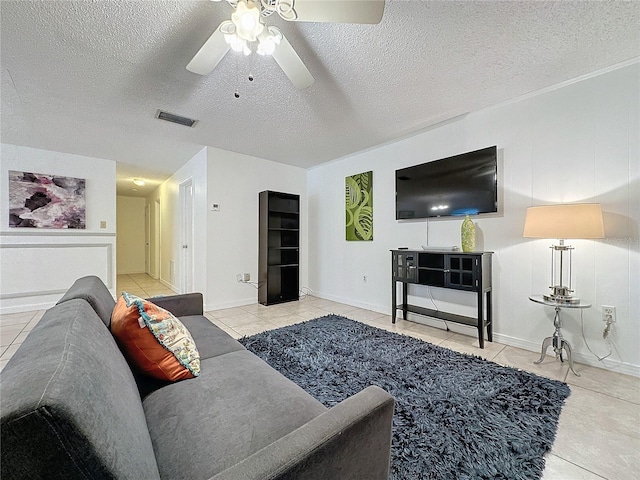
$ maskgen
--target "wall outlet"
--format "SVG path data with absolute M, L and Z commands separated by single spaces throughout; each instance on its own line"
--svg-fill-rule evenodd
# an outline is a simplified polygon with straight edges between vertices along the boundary
M 243 281 L 245 282 L 249 282 L 250 280 L 250 273 L 244 273 L 243 276 Z
M 107 222 L 105 221 L 100 221 L 100 228 L 103 229 L 107 228 Z
M 237 274 L 236 276 L 238 284 L 239 283 L 243 282 L 243 278 L 242 274 Z
M 363 275 L 362 279 L 363 283 L 367 283 L 367 276 L 365 275 Z
M 616 317 L 615 306 L 603 305 L 602 306 L 602 319 L 605 323 L 614 322 L 616 321 Z

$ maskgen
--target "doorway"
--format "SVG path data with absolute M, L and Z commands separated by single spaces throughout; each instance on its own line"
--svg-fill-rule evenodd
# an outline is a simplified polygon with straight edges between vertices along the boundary
M 153 249 L 152 266 L 150 270 L 150 276 L 155 279 L 161 279 L 161 207 L 160 200 L 156 199 L 154 203 L 153 216 L 154 220 L 152 230 L 153 228 Z
M 193 273 L 194 269 L 193 260 L 193 200 L 194 196 L 192 179 L 190 178 L 180 184 L 181 231 L 181 244 L 180 275 L 181 279 L 180 286 L 180 293 L 187 293 L 193 291 Z
M 151 225 L 150 204 L 147 202 L 145 202 L 145 273 L 150 276 L 151 270 L 151 248 L 150 244 L 151 240 Z

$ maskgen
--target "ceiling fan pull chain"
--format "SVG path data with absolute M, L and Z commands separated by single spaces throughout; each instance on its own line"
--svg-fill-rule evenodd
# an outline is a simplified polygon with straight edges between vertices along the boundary
M 253 70 L 255 69 L 256 63 L 256 55 L 252 55 L 249 64 L 249 73 L 247 79 L 248 77 L 249 82 L 253 82 L 254 80 Z
M 237 100 L 240 96 L 239 89 L 239 79 L 240 77 L 239 72 L 238 57 L 236 54 L 235 61 L 235 72 L 236 86 L 234 94 L 234 96 Z

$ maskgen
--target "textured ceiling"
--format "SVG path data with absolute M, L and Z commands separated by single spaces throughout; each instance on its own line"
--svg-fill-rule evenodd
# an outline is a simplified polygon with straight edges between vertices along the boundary
M 280 27 L 317 81 L 306 90 L 296 90 L 272 58 L 229 53 L 208 77 L 187 72 L 185 66 L 221 21 L 229 18 L 232 10 L 226 2 L 194 1 L 1 1 L 1 142 L 116 160 L 119 179 L 146 176 L 153 186 L 178 169 L 205 145 L 306 168 L 409 135 L 433 124 L 604 68 L 640 56 L 640 1 L 435 1 L 387 0 L 382 23 L 375 25 L 288 23 L 272 15 L 265 22 Z M 154 118 L 157 108 L 200 120 L 194 129 L 159 121 Z M 120 181 L 118 192 L 130 195 L 131 184 Z

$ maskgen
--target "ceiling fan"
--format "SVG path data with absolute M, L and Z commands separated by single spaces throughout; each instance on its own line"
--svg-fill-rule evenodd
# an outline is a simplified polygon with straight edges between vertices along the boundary
M 384 8 L 384 0 L 226 0 L 234 9 L 230 20 L 223 21 L 196 54 L 186 67 L 191 72 L 202 75 L 208 75 L 214 69 L 230 49 L 249 55 L 254 50 L 261 55 L 271 55 L 276 61 L 296 88 L 303 89 L 313 84 L 315 80 L 298 55 L 279 28 L 265 24 L 262 19 L 276 13 L 286 21 L 374 24 L 381 22 Z

